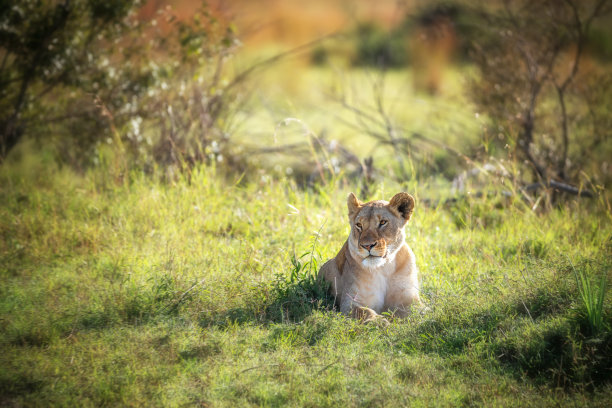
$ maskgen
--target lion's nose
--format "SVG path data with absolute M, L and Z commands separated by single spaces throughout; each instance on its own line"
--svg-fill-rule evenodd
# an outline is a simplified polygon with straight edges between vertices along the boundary
M 365 249 L 369 251 L 374 247 L 376 246 L 376 242 L 375 242 L 371 244 L 361 244 L 361 246 Z

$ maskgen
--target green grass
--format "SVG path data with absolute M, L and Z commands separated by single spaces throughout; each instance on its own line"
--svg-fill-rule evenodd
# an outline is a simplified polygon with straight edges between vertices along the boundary
M 604 322 L 603 318 L 604 308 L 604 301 L 607 289 L 607 273 L 602 273 L 597 287 L 593 286 L 591 278 L 584 269 L 577 271 L 572 265 L 576 278 L 577 284 L 582 302 L 585 310 L 586 316 L 593 334 L 597 334 L 604 329 Z
M 508 203 L 494 198 L 475 198 L 446 207 L 429 208 L 419 204 L 407 228 L 408 242 L 417 256 L 424 300 L 431 310 L 385 326 L 361 325 L 334 312 L 314 278 L 318 267 L 341 247 L 348 231 L 344 198 L 351 188 L 342 178 L 315 189 L 301 189 L 288 179 L 237 181 L 211 168 L 199 168 L 170 184 L 134 173 L 125 184 L 117 184 L 100 169 L 79 176 L 68 170 L 52 170 L 50 163 L 30 164 L 23 168 L 11 164 L 0 169 L 0 342 L 0 404 L 7 406 L 194 406 L 453 406 L 470 405 L 541 406 L 572 405 L 607 406 L 612 396 L 612 344 L 610 295 L 602 301 L 601 330 L 592 332 L 573 270 L 589 279 L 609 276 L 612 262 L 612 228 L 609 215 L 595 202 L 573 201 L 542 216 L 532 212 L 519 202 Z M 413 182 L 403 185 L 380 183 L 370 198 L 388 198 L 399 190 L 409 191 L 422 199 L 423 184 Z

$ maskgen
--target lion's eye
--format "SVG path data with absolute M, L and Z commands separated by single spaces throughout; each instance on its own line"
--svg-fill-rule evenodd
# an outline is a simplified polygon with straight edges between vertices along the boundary
M 355 225 L 357 229 L 361 230 L 362 228 L 362 227 L 361 223 L 356 223 Z
M 379 225 L 382 226 L 386 225 L 387 224 L 387 220 L 381 220 Z

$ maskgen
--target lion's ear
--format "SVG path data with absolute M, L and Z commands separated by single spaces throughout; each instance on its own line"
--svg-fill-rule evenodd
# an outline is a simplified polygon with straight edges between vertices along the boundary
M 388 206 L 390 210 L 394 212 L 398 215 L 402 217 L 406 222 L 410 219 L 414 209 L 415 201 L 413 197 L 409 194 L 404 192 L 400 192 L 393 197 L 390 202 Z
M 349 217 L 356 213 L 356 212 L 361 208 L 362 204 L 352 192 L 351 192 L 348 197 L 347 201 Z

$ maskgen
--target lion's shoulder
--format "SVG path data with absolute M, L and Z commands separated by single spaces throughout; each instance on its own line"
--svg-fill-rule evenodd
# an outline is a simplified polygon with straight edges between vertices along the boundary
M 334 259 L 339 274 L 342 275 L 344 268 L 346 264 L 348 248 L 348 241 L 347 239 L 342 247 Z

